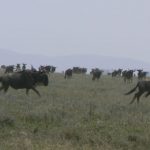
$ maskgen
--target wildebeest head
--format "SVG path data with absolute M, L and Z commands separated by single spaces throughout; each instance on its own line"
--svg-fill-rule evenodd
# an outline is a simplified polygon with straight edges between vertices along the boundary
M 41 82 L 46 86 L 48 86 L 49 81 L 48 78 L 47 74 L 43 73 L 41 73 L 40 78 Z
M 47 86 L 49 82 L 48 77 L 48 75 L 44 72 L 39 72 L 41 71 L 31 72 L 33 71 L 30 72 L 33 78 L 34 82 L 35 85 L 40 84 L 44 84 L 42 85 Z

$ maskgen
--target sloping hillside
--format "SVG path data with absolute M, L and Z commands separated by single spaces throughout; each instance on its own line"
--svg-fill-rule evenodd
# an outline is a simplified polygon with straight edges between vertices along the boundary
M 90 55 L 85 54 L 79 55 L 61 56 L 55 57 L 57 56 L 49 57 L 48 56 L 33 54 L 35 55 L 16 53 L 18 52 L 13 52 L 8 50 L 4 50 L 0 49 L 0 64 L 7 64 L 5 65 L 11 64 L 22 63 L 26 63 L 29 65 L 33 64 L 36 68 L 37 67 L 42 64 L 43 65 L 52 65 L 56 66 L 58 71 L 60 71 L 70 67 L 77 66 L 90 68 L 97 67 L 104 69 L 108 69 L 123 68 L 127 69 L 130 68 L 142 68 L 146 70 L 150 70 L 150 64 L 148 63 L 137 60 L 133 60 L 128 58 L 120 58 L 107 56 L 93 55 L 95 54 Z

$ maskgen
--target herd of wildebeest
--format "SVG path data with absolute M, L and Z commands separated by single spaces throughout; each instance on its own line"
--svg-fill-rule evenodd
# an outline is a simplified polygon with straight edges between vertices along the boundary
M 50 73 L 54 73 L 56 71 L 56 67 L 54 66 L 48 65 L 44 66 L 40 65 L 38 69 L 36 69 L 31 65 L 31 69 L 27 69 L 26 64 L 18 64 L 16 65 L 11 65 L 5 66 L 7 65 L 1 65 L 0 69 L 4 72 L 0 75 L 0 80 L 1 84 L 0 91 L 3 90 L 5 91 L 3 92 L 7 92 L 8 88 L 11 87 L 15 89 L 26 89 L 26 94 L 28 94 L 30 89 L 32 89 L 39 97 L 40 95 L 39 91 L 36 88 L 37 85 L 41 84 L 45 86 L 48 86 L 49 80 L 48 76 Z M 133 69 L 128 70 L 119 69 L 106 73 L 113 78 L 118 77 L 122 77 L 124 82 L 126 83 L 130 83 L 133 81 L 133 77 L 137 75 L 138 81 L 138 82 L 136 86 L 130 91 L 124 94 L 128 95 L 134 92 L 138 87 L 138 92 L 136 93 L 135 94 L 130 104 L 134 102 L 136 98 L 138 104 L 140 98 L 143 93 L 147 92 L 145 96 L 146 97 L 150 95 L 150 81 L 144 80 L 149 72 L 143 71 L 143 69 L 137 69 L 133 70 Z M 68 79 L 72 78 L 73 74 L 86 74 L 87 72 L 87 68 L 75 67 L 68 69 L 64 71 L 64 79 Z M 104 70 L 97 68 L 92 68 L 90 72 L 93 81 L 98 80 L 100 79 L 104 71 Z

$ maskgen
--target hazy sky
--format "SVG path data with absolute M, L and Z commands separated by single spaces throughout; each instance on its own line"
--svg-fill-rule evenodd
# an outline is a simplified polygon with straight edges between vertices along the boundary
M 150 62 L 150 0 L 0 0 L 0 48 L 29 53 L 35 53 L 52 56 L 55 55 L 65 55 L 82 53 L 92 53 L 102 55 L 129 57 L 144 60 Z

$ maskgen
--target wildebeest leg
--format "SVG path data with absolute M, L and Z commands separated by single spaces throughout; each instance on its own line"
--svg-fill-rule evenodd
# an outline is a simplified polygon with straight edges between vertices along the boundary
M 9 87 L 10 86 L 6 86 L 4 89 L 5 94 L 6 93 Z
M 92 77 L 92 80 L 95 81 L 95 77 Z
M 150 91 L 144 96 L 147 97 L 150 95 Z
M 126 83 L 126 81 L 127 81 L 125 77 L 124 78 L 124 83 Z
M 135 100 L 137 96 L 136 97 L 137 93 L 136 93 L 133 98 L 131 102 L 128 104 L 132 104 Z
M 145 91 L 139 91 L 137 94 L 137 102 L 138 104 L 141 96 L 144 92 Z
M 26 89 L 26 95 L 30 94 L 29 93 L 29 89 Z
M 4 89 L 4 87 L 2 85 L 0 88 L 0 91 Z
M 136 93 L 135 94 L 131 102 L 129 103 L 132 104 L 135 100 L 137 97 L 137 103 L 139 103 L 139 100 L 141 96 L 144 92 L 142 91 L 140 91 Z
M 4 89 L 5 94 L 6 93 L 9 87 L 10 86 L 3 87 L 5 86 L 1 86 L 0 89 L 0 91 Z
M 36 87 L 32 87 L 32 90 L 36 92 L 39 97 L 41 97 L 40 93 L 38 92 L 39 91 L 34 88 Z

